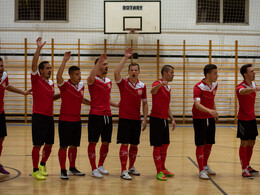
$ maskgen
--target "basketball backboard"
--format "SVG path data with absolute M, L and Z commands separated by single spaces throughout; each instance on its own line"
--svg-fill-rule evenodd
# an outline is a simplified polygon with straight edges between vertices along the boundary
M 161 34 L 161 1 L 104 1 L 104 34 L 128 34 L 131 29 L 135 29 L 141 34 Z

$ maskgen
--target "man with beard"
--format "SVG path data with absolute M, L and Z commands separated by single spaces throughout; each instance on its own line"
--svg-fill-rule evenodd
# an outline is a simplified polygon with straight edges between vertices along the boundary
M 165 181 L 168 179 L 165 177 L 171 177 L 175 175 L 173 173 L 166 169 L 165 164 L 166 159 L 167 155 L 167 151 L 170 141 L 169 136 L 169 132 L 168 117 L 170 117 L 172 124 L 172 130 L 174 130 L 176 125 L 175 121 L 172 115 L 171 108 L 170 110 L 171 89 L 167 82 L 172 82 L 174 75 L 174 68 L 170 65 L 164 65 L 161 70 L 162 79 L 157 80 L 153 83 L 151 91 L 152 97 L 152 108 L 150 116 L 150 145 L 153 146 L 153 157 L 157 172 L 156 178 L 159 180 Z
M 133 63 L 128 66 L 128 72 L 129 76 L 127 79 L 123 79 L 120 74 L 121 71 L 128 58 L 131 57 L 131 47 L 125 51 L 125 56 L 117 67 L 114 72 L 115 80 L 119 88 L 121 97 L 119 109 L 119 118 L 117 139 L 117 143 L 121 143 L 120 151 L 119 151 L 121 166 L 121 173 L 120 177 L 126 180 L 130 180 L 133 178 L 128 174 L 137 175 L 141 174 L 135 169 L 134 165 L 136 158 L 138 149 L 138 145 L 140 142 L 141 126 L 143 131 L 146 128 L 148 111 L 147 97 L 146 92 L 146 88 L 145 84 L 138 80 L 138 76 L 140 73 L 140 69 L 139 64 Z M 141 125 L 141 117 L 140 113 L 141 101 L 143 102 L 143 111 L 144 119 Z M 126 167 L 128 156 L 128 146 L 130 143 L 129 154 L 129 168 L 127 172 Z
M 238 122 L 237 133 L 237 137 L 241 140 L 239 152 L 240 161 L 242 166 L 242 176 L 248 178 L 252 179 L 254 175 L 260 172 L 255 170 L 250 166 L 250 162 L 253 152 L 253 148 L 255 144 L 256 137 L 258 134 L 254 107 L 255 103 L 256 92 L 260 91 L 260 87 L 257 87 L 254 81 L 255 79 L 255 73 L 252 64 L 246 64 L 241 67 L 240 72 L 244 79 L 236 88 L 236 92 L 239 103 Z
M 33 171 L 32 176 L 40 180 L 46 179 L 47 174 L 48 175 L 46 168 L 46 163 L 50 155 L 53 143 L 54 143 L 54 131 L 53 108 L 53 101 L 60 98 L 60 94 L 54 95 L 54 83 L 50 80 L 51 74 L 51 67 L 48 61 L 42 61 L 38 66 L 38 72 L 37 67 L 40 52 L 42 48 L 46 42 L 42 43 L 42 38 L 40 37 L 36 40 L 37 44 L 37 48 L 33 58 L 32 65 L 31 81 L 33 96 L 33 104 L 32 127 L 32 131 L 33 147 L 32 151 Z M 44 146 L 42 153 L 42 159 L 39 165 L 39 153 L 43 144 Z
M 3 60 L 4 59 L 0 58 L 0 157 L 2 152 L 3 147 L 3 143 L 4 139 L 7 135 L 6 126 L 6 122 L 4 108 L 4 98 L 5 90 L 16 93 L 24 95 L 27 95 L 31 93 L 31 90 L 25 91 L 23 91 L 9 84 L 8 77 L 7 73 L 4 70 L 4 65 Z M 3 166 L 0 163 L 0 173 L 5 174 L 10 174 L 9 172 L 5 170 Z
M 108 63 L 106 54 L 101 54 L 100 58 L 96 59 L 94 68 L 92 70 L 87 80 L 88 86 L 89 91 L 91 99 L 91 107 L 89 115 L 88 134 L 88 139 L 89 143 L 88 148 L 88 153 L 89 159 L 92 169 L 91 176 L 102 179 L 103 175 L 107 175 L 110 173 L 102 166 L 105 160 L 108 153 L 109 147 L 109 143 L 111 143 L 112 129 L 112 118 L 110 105 L 113 106 L 118 107 L 117 104 L 110 101 L 110 96 L 112 85 L 111 80 L 106 77 L 108 70 Z M 95 148 L 100 136 L 101 136 L 102 146 L 101 144 L 100 153 L 98 168 L 96 165 L 96 155 Z

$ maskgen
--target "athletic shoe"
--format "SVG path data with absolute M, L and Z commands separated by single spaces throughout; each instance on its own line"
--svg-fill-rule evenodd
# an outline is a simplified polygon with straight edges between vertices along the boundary
M 109 172 L 102 166 L 100 166 L 97 168 L 100 173 L 104 175 L 109 175 Z
M 156 177 L 157 177 L 157 179 L 162 181 L 166 181 L 167 179 L 163 173 L 164 172 L 159 172 L 161 173 L 158 173 Z
M 45 175 L 44 177 L 40 171 L 36 171 L 32 173 L 32 176 L 39 180 L 45 180 L 46 179 Z
M 199 178 L 201 179 L 208 180 L 209 178 L 209 176 L 208 176 L 206 171 L 204 170 L 202 170 L 199 174 Z
M 167 177 L 171 177 L 175 175 L 175 174 L 171 172 L 166 169 L 167 170 L 164 170 L 162 171 L 165 176 Z
M 38 166 L 39 170 L 42 174 L 44 176 L 48 176 L 47 169 L 46 171 L 46 166 L 43 166 L 39 164 Z
M 103 175 L 97 170 L 99 169 L 96 169 L 92 171 L 91 174 L 92 177 L 101 178 L 103 178 Z
M 0 163 L 0 173 L 8 175 L 9 174 L 11 173 L 7 171 L 6 171 Z
M 140 176 L 140 173 L 136 170 L 134 166 L 132 167 L 128 170 L 128 173 L 133 175 Z
M 253 176 L 249 173 L 248 169 L 244 169 L 242 172 L 242 176 L 246 178 L 253 179 Z
M 128 180 L 132 180 L 132 177 L 129 175 L 127 170 L 125 170 L 121 173 L 120 177 L 123 179 Z
M 255 170 L 250 166 L 248 166 L 247 169 L 248 170 L 250 174 L 255 175 L 259 174 L 259 171 Z
M 210 175 L 216 175 L 216 171 L 215 173 L 213 170 L 212 171 L 208 165 L 206 166 L 204 166 L 204 170 Z
M 81 176 L 85 176 L 85 173 L 81 172 L 74 167 L 72 168 L 70 168 L 68 173 L 69 177 L 70 175 Z
M 65 180 L 69 179 L 68 175 L 67 174 L 67 170 L 61 170 L 61 174 L 60 178 Z

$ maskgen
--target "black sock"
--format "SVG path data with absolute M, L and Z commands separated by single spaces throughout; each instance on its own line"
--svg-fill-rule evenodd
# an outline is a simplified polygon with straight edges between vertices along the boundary
M 38 168 L 34 168 L 33 171 L 34 172 L 39 171 L 39 169 Z
M 45 166 L 47 164 L 41 161 L 40 164 L 41 166 Z

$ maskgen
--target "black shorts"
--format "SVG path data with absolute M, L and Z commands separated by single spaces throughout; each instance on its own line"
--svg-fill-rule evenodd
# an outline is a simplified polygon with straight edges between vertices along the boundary
M 198 146 L 204 145 L 207 144 L 215 144 L 215 120 L 214 118 L 202 119 L 197 119 L 193 118 L 193 122 L 195 137 L 195 145 Z
M 169 136 L 169 129 L 168 120 L 166 119 L 157 118 L 153 117 L 150 117 L 150 145 L 153 146 L 162 146 L 162 144 L 168 144 L 170 143 Z
M 100 135 L 101 137 L 101 141 L 111 143 L 112 129 L 112 117 L 110 116 L 92 115 L 89 115 L 88 130 L 88 141 L 91 142 L 98 142 Z
M 5 114 L 3 111 L 0 115 L 0 137 L 4 137 L 7 136 L 6 123 Z
M 256 119 L 248 121 L 239 120 L 238 118 L 237 136 L 237 138 L 240 138 L 242 140 L 255 140 L 257 135 L 258 135 L 258 131 L 256 121 Z
M 82 127 L 81 125 L 81 121 L 74 122 L 66 121 L 60 121 L 59 119 L 59 125 L 58 130 L 59 132 L 60 146 L 80 146 L 81 136 L 81 131 Z
M 47 144 L 54 144 L 54 121 L 52 116 L 48 116 L 36 113 L 33 113 L 32 118 L 32 133 L 33 145 L 44 145 L 44 143 Z
M 118 128 L 117 137 L 117 144 L 121 143 L 122 144 L 128 144 L 137 145 L 140 143 L 141 125 L 141 120 L 135 120 L 125 119 L 119 118 Z

